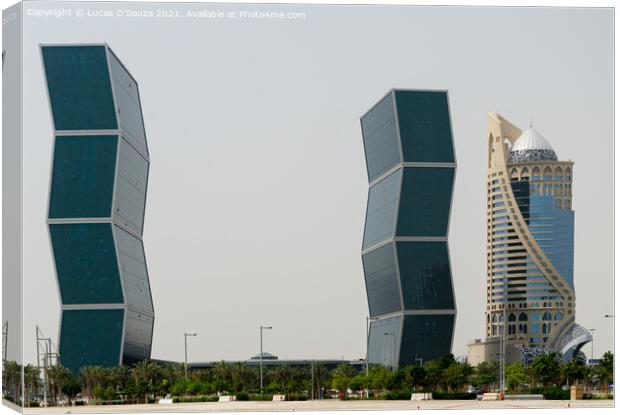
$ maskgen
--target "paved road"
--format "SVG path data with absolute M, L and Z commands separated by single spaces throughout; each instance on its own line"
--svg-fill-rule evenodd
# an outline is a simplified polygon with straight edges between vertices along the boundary
M 544 400 L 536 401 L 518 400 L 496 401 L 424 401 L 420 402 L 406 401 L 360 401 L 317 400 L 302 402 L 234 402 L 212 403 L 184 403 L 165 405 L 154 404 L 106 406 L 93 406 L 46 408 L 24 408 L 24 414 L 97 413 L 126 413 L 147 412 L 152 413 L 161 412 L 165 413 L 178 412 L 237 412 L 260 411 L 309 411 L 378 410 L 382 411 L 389 410 L 459 409 L 508 409 L 512 408 L 529 409 L 537 408 L 542 409 L 565 408 L 569 407 L 586 408 L 605 408 L 614 407 L 614 400 L 592 400 L 571 402 L 567 401 L 550 401 Z

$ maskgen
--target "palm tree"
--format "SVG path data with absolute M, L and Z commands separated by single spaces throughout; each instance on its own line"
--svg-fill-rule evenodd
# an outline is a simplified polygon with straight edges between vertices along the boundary
M 62 386 L 65 380 L 70 376 L 71 372 L 66 368 L 59 363 L 58 364 L 48 367 L 48 378 L 51 384 L 50 388 L 51 398 L 52 401 L 58 403 L 62 395 Z
M 130 368 L 130 374 L 132 375 L 136 389 L 136 393 L 144 395 L 144 403 L 148 403 L 148 396 L 152 391 L 155 385 L 157 379 L 160 375 L 161 369 L 157 363 L 145 360 L 138 363 L 137 362 L 131 370 Z
M 320 398 L 322 398 L 322 385 L 324 381 L 328 380 L 329 375 L 329 371 L 327 369 L 324 365 L 319 363 L 314 365 L 313 369 L 314 381 L 316 385 L 317 395 Z
M 224 391 L 229 389 L 232 385 L 232 364 L 222 361 L 215 363 L 211 371 L 213 378 L 216 383 L 218 391 Z
M 232 381 L 232 388 L 234 392 L 242 391 L 246 391 L 255 386 L 257 378 L 258 377 L 255 370 L 247 365 L 247 363 L 243 362 L 236 362 L 232 367 L 231 379 Z
M 12 387 L 12 393 L 12 397 L 15 403 L 19 404 L 20 399 L 20 392 L 22 371 L 22 367 L 17 362 L 10 360 L 4 361 L 4 368 L 6 387 L 7 388 L 7 395 L 10 395 L 8 391 L 11 391 L 8 387 Z
M 86 387 L 86 391 L 88 399 L 92 399 L 92 392 L 95 386 L 96 376 L 96 366 L 86 365 L 81 368 L 81 374 L 84 380 L 84 383 Z
M 126 388 L 128 381 L 130 369 L 127 366 L 122 365 L 114 367 L 108 369 L 108 380 L 113 387 L 118 391 L 122 391 Z
M 28 407 L 29 405 L 29 399 L 28 397 L 29 393 L 34 395 L 38 395 L 39 384 L 40 380 L 40 372 L 39 367 L 28 364 L 24 368 L 24 383 L 26 387 L 26 400 L 28 400 Z
M 109 374 L 107 368 L 105 368 L 101 366 L 94 366 L 93 369 L 93 383 L 95 387 L 104 387 L 105 384 L 107 380 Z

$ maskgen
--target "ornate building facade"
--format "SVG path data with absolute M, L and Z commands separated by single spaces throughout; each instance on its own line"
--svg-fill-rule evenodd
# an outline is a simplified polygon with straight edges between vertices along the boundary
M 505 343 L 507 360 L 526 360 L 540 352 L 559 351 L 566 360 L 576 355 L 584 344 L 591 340 L 589 332 L 575 323 L 576 297 L 574 282 L 574 214 L 572 202 L 573 161 L 560 161 L 550 143 L 533 127 L 523 131 L 498 114 L 488 114 L 487 206 L 487 282 L 485 320 L 487 341 L 470 344 L 470 361 L 489 360 L 498 355 L 494 350 Z M 472 353 L 472 349 L 489 347 L 486 358 L 480 357 L 480 351 Z

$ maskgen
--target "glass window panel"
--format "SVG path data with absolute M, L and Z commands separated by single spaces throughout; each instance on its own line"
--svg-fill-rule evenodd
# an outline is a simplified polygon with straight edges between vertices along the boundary
M 396 100 L 400 133 L 403 149 L 404 162 L 454 162 L 454 156 L 450 118 L 447 93 L 439 91 L 396 91 Z
M 111 225 L 106 223 L 81 223 L 79 224 L 49 224 L 50 234 L 61 295 L 63 304 L 123 303 L 123 298 Z
M 148 274 L 143 245 L 142 241 L 117 226 L 113 227 L 117 245 L 117 249 L 126 301 L 127 305 L 140 309 L 152 312 L 153 308 L 151 301 L 151 295 Z
M 379 177 L 401 161 L 400 151 L 397 134 L 395 113 L 394 112 L 393 95 L 389 94 L 361 119 L 363 137 L 369 181 L 373 181 Z
M 393 173 L 374 185 L 369 189 L 368 206 L 366 215 L 366 219 L 363 248 L 365 249 L 394 236 L 395 222 L 396 218 L 398 194 L 402 173 L 402 169 Z
M 75 374 L 79 375 L 81 369 L 84 365 L 110 367 L 119 366 L 121 348 L 124 313 L 123 309 L 107 309 L 105 310 L 63 310 L 62 315 L 62 320 L 59 349 L 61 363 Z
M 151 342 L 154 318 L 150 316 L 132 310 L 128 310 L 125 326 L 125 333 L 123 355 L 123 364 L 128 365 L 150 358 L 151 354 Z
M 422 359 L 422 363 L 437 359 L 451 352 L 451 348 L 454 322 L 454 315 L 406 315 L 403 330 L 401 351 L 400 352 L 400 365 L 404 366 L 416 364 L 416 359 Z
M 401 309 L 400 293 L 398 283 L 394 245 L 391 243 L 363 255 L 363 260 L 364 272 L 370 313 L 371 317 L 396 311 Z
M 394 362 L 398 366 L 398 351 L 400 342 L 402 318 L 401 316 L 396 316 L 384 320 L 372 321 L 370 325 L 368 352 L 368 358 L 369 364 L 378 364 L 390 367 L 394 366 Z
M 57 136 L 54 150 L 54 154 L 49 212 L 49 218 L 81 218 L 110 217 L 111 213 L 117 152 L 117 136 Z
M 135 145 L 147 153 L 147 146 L 138 86 L 136 82 L 114 54 L 110 52 L 110 66 L 116 101 L 118 107 L 118 111 L 120 127 L 130 140 Z
M 122 224 L 134 232 L 141 235 L 143 226 L 149 164 L 142 156 L 123 139 L 121 139 L 119 151 L 118 176 L 116 187 L 114 206 L 114 216 Z
M 56 130 L 92 130 L 117 129 L 117 123 L 105 48 L 104 46 L 43 46 L 42 51 L 43 59 L 53 117 Z
M 399 208 L 397 236 L 446 236 L 449 220 L 453 184 L 454 168 L 416 168 L 405 168 Z
M 451 273 L 447 246 L 447 242 L 397 242 L 398 262 L 405 310 L 438 309 L 454 309 Z

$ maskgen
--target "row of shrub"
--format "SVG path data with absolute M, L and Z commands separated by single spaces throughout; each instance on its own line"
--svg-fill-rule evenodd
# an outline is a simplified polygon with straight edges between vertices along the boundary
M 475 393 L 457 392 L 432 392 L 432 396 L 434 400 L 475 400 L 477 396 Z
M 216 395 L 204 395 L 200 396 L 189 396 L 173 397 L 173 402 L 176 403 L 185 403 L 208 402 L 217 402 L 220 398 Z
M 542 394 L 545 400 L 570 400 L 570 390 L 564 390 L 558 387 L 534 387 L 529 390 L 529 394 Z
M 184 403 L 207 402 L 215 402 L 219 401 L 219 395 L 212 395 L 186 396 L 177 396 L 173 397 L 173 403 Z M 270 394 L 249 394 L 245 392 L 240 392 L 234 395 L 237 401 L 272 401 L 274 395 Z M 308 399 L 306 395 L 302 394 L 292 393 L 286 395 L 286 400 L 291 401 L 305 401 Z

